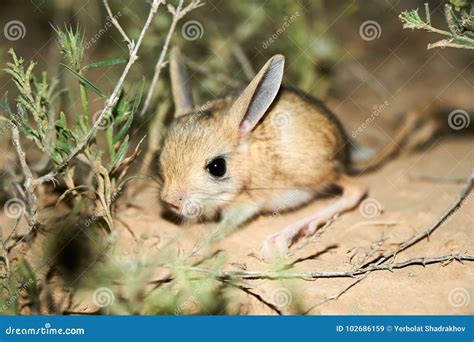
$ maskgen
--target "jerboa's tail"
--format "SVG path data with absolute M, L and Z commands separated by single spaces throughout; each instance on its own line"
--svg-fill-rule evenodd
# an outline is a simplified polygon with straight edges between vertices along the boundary
M 351 160 L 349 170 L 350 174 L 361 174 L 373 171 L 379 168 L 391 159 L 403 151 L 403 153 L 410 152 L 427 142 L 439 129 L 440 122 L 431 115 L 436 109 L 434 105 L 431 104 L 423 107 L 416 108 L 408 112 L 392 137 L 391 141 L 374 153 L 367 149 L 361 148 L 353 147 L 350 154 Z

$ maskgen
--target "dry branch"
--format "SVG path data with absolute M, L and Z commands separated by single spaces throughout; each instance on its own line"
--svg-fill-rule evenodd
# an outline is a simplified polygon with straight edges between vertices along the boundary
M 395 256 L 402 251 L 412 246 L 426 237 L 429 238 L 429 236 L 459 208 L 467 197 L 471 191 L 474 184 L 474 172 L 471 172 L 465 183 L 465 184 L 456 200 L 451 204 L 448 208 L 428 229 L 421 233 L 415 235 L 401 244 L 397 249 L 375 261 L 377 265 L 379 265 Z
M 360 282 L 368 276 L 368 274 L 359 277 L 341 290 L 335 294 L 329 297 L 326 297 L 316 303 L 304 312 L 304 314 L 308 314 L 316 307 L 333 300 L 336 300 L 341 296 L 348 291 L 354 286 Z
M 273 311 L 279 315 L 283 315 L 283 312 L 274 304 L 266 300 L 259 294 L 252 291 L 250 287 L 244 285 L 234 284 L 227 281 L 220 280 L 224 282 L 224 283 L 236 288 L 246 293 L 255 298 Z
M 18 127 L 12 122 L 11 126 L 12 138 L 12 142 L 16 152 L 24 177 L 24 194 L 26 202 L 26 212 L 25 212 L 28 223 L 28 225 L 32 228 L 37 226 L 37 198 L 35 192 L 34 178 L 32 173 L 26 161 L 26 157 L 24 152 L 21 146 L 19 132 Z
M 218 272 L 194 266 L 190 267 L 186 266 L 182 268 L 186 271 L 208 274 L 217 280 L 226 284 L 236 286 L 241 290 L 252 295 L 277 313 L 281 314 L 280 310 L 276 311 L 274 304 L 262 301 L 262 297 L 257 294 L 248 292 L 248 288 L 230 283 L 236 280 L 270 280 L 293 279 L 300 279 L 308 281 L 312 281 L 323 278 L 356 278 L 350 284 L 337 293 L 329 297 L 324 298 L 309 308 L 306 313 L 318 306 L 329 301 L 336 300 L 354 286 L 366 278 L 371 272 L 378 271 L 391 271 L 417 265 L 425 266 L 431 264 L 443 263 L 446 264 L 455 260 L 460 262 L 467 261 L 474 261 L 474 255 L 468 254 L 454 253 L 447 255 L 435 257 L 422 257 L 410 259 L 399 263 L 384 263 L 398 253 L 412 246 L 417 242 L 428 236 L 460 207 L 472 189 L 474 177 L 474 173 L 472 173 L 467 180 L 458 197 L 432 226 L 421 234 L 417 234 L 412 237 L 401 244 L 399 248 L 387 255 L 362 266 L 354 270 L 348 271 L 308 272 L 271 271 L 265 272 L 241 271 L 230 271 Z M 173 276 L 168 276 L 164 278 L 154 281 L 153 284 L 160 284 L 167 283 L 173 280 Z M 332 222 L 327 224 L 328 227 Z
M 105 7 L 111 21 L 120 33 L 125 41 L 127 42 L 129 49 L 129 51 L 132 51 L 134 46 L 134 42 L 130 39 L 115 17 L 112 13 L 111 9 L 108 3 L 108 0 L 103 0 L 104 7 Z
M 203 5 L 200 2 L 200 0 L 195 0 L 191 2 L 188 6 L 183 9 L 183 0 L 180 0 L 176 9 L 170 7 L 169 9 L 173 16 L 172 22 L 169 29 L 162 49 L 160 55 L 156 64 L 154 73 L 149 90 L 148 90 L 144 105 L 140 114 L 142 117 L 148 109 L 150 105 L 152 98 L 154 92 L 162 69 L 165 64 L 165 59 L 169 46 L 172 36 L 175 30 L 177 24 L 179 20 L 183 18 L 186 14 L 195 9 Z
M 446 262 L 456 260 L 460 262 L 465 261 L 474 261 L 474 255 L 462 254 L 450 254 L 450 255 L 428 258 L 424 257 L 411 259 L 399 263 L 383 264 L 379 265 L 377 263 L 367 267 L 363 267 L 350 271 L 309 272 L 263 272 L 241 271 L 229 271 L 218 274 L 219 277 L 226 279 L 230 278 L 251 279 L 267 279 L 271 280 L 284 279 L 294 279 L 313 280 L 321 278 L 344 278 L 351 277 L 351 278 L 375 271 L 387 270 L 391 271 L 395 269 L 399 269 L 415 265 L 420 265 L 425 266 L 430 264 Z M 189 269 L 199 272 L 204 272 L 203 269 Z

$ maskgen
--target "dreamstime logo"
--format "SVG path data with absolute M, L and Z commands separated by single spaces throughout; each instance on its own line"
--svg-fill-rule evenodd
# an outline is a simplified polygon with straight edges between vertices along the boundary
M 284 128 L 290 126 L 292 122 L 292 118 L 290 113 L 288 111 L 284 110 L 280 110 L 271 116 L 271 125 L 278 129 Z
M 183 38 L 189 41 L 193 41 L 202 38 L 204 31 L 202 24 L 198 21 L 196 20 L 188 20 L 182 27 L 182 28 L 181 32 L 183 36 Z
M 353 130 L 351 134 L 352 137 L 355 138 L 367 128 L 386 108 L 389 104 L 389 103 L 386 99 L 382 104 L 378 105 L 374 105 L 373 108 L 371 115 L 359 126 L 358 125 L 357 129 Z
M 26 33 L 26 28 L 24 24 L 21 21 L 17 20 L 12 20 L 5 24 L 4 29 L 4 35 L 8 40 L 12 41 L 16 41 L 25 37 Z
M 373 198 L 366 198 L 366 199 L 362 201 L 359 207 L 359 211 L 364 218 L 369 218 L 367 219 L 373 218 L 379 215 L 382 211 L 382 207 L 380 203 L 380 202 Z
M 97 306 L 101 308 L 106 307 L 112 305 L 115 299 L 115 298 L 114 294 L 112 290 L 106 287 L 101 287 L 97 289 L 96 289 L 93 294 L 93 303 Z
M 45 0 L 30 0 L 30 2 L 36 6 L 42 6 L 40 5 L 44 4 Z
M 286 16 L 283 18 L 284 20 L 283 24 L 273 33 L 273 35 L 262 44 L 263 49 L 266 49 L 272 44 L 284 33 L 286 29 L 290 27 L 290 26 L 300 15 L 300 14 L 297 10 L 295 13 L 290 16 L 290 17 Z
M 456 109 L 449 113 L 448 118 L 448 124 L 451 129 L 456 130 L 460 130 L 466 128 L 470 125 L 470 118 L 469 114 L 465 111 L 460 109 Z
M 103 35 L 113 26 L 113 19 L 109 16 L 107 14 L 105 25 L 97 32 L 89 40 L 84 43 L 84 47 L 86 50 L 93 46 L 96 42 L 98 42 Z M 113 15 L 113 17 L 116 21 L 120 16 L 121 18 L 122 14 L 120 10 L 117 14 Z
M 191 115 L 189 117 L 185 124 L 181 127 L 179 129 L 183 131 L 189 131 L 194 129 L 194 123 L 197 122 L 200 117 L 204 115 L 210 110 L 212 106 L 212 102 L 211 101 L 207 101 L 207 102 Z
M 210 278 L 201 282 L 198 286 L 193 288 L 193 294 L 174 310 L 174 315 L 181 315 L 185 312 L 190 312 L 194 313 L 198 312 L 201 308 L 199 303 L 199 299 L 202 293 L 211 287 L 213 280 Z
M 456 308 L 459 308 L 468 305 L 470 302 L 470 295 L 468 291 L 464 288 L 459 287 L 457 288 L 453 288 L 449 293 L 448 297 L 448 301 L 450 305 Z
M 97 129 L 100 130 L 104 130 L 108 128 L 114 124 L 114 119 L 111 113 L 109 112 L 102 117 L 98 123 Z M 99 118 L 102 112 L 102 110 L 100 110 L 93 114 L 93 122 L 95 123 Z
M 382 29 L 380 25 L 377 21 L 371 20 L 367 20 L 362 23 L 359 28 L 359 34 L 362 39 L 366 41 L 371 41 L 380 38 L 382 31 Z
M 34 280 L 30 277 L 27 282 L 22 283 L 15 293 L 10 296 L 4 303 L 4 304 L 1 309 L 2 312 L 8 310 L 11 306 L 15 304 L 20 296 L 27 292 L 28 287 L 34 284 Z
M 183 215 L 188 218 L 196 218 L 200 217 L 203 213 L 204 207 L 203 209 L 203 205 L 200 200 L 192 199 L 185 199 L 183 203 L 182 210 L 182 215 Z
M 7 217 L 16 219 L 20 217 L 24 214 L 25 210 L 25 203 L 21 200 L 17 198 L 12 198 L 8 200 L 7 200 L 4 205 L 4 211 Z
M 271 297 L 272 303 L 276 306 L 280 308 L 283 307 L 290 305 L 293 299 L 291 292 L 287 288 L 281 287 L 276 289 L 271 293 Z

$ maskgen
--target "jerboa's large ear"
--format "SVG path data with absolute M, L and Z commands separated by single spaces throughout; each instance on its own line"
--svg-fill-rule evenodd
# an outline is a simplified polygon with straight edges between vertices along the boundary
M 185 67 L 181 60 L 179 48 L 173 47 L 170 53 L 170 74 L 172 94 L 175 107 L 175 117 L 191 112 L 193 108 L 193 104 L 192 93 L 189 83 L 187 72 Z
M 283 76 L 285 59 L 283 55 L 276 55 L 270 58 L 234 103 L 231 109 L 230 115 L 239 120 L 239 129 L 241 133 L 246 134 L 250 133 L 270 106 L 275 98 L 279 90 Z

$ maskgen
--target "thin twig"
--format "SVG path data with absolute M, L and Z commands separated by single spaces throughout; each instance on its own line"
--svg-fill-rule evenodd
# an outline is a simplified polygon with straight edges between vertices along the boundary
M 135 243 L 138 242 L 138 239 L 132 228 L 128 225 L 125 221 L 118 217 L 116 217 L 116 220 L 122 224 L 130 234 L 135 242 Z
M 449 177 L 442 176 L 422 175 L 409 175 L 410 179 L 430 182 L 456 183 L 465 183 L 465 178 Z
M 465 183 L 465 185 L 456 199 L 440 217 L 425 231 L 421 233 L 415 235 L 401 244 L 397 249 L 379 259 L 376 263 L 378 265 L 397 255 L 397 254 L 420 241 L 426 237 L 428 238 L 439 226 L 460 207 L 471 191 L 474 184 L 474 172 L 471 172 Z
M 325 297 L 325 298 L 319 301 L 304 312 L 305 315 L 312 311 L 316 307 L 333 300 L 336 300 L 345 293 L 368 276 L 368 273 L 367 275 L 361 276 L 352 282 L 347 286 L 337 293 L 329 297 Z
M 7 249 L 5 245 L 6 240 L 3 239 L 3 229 L 1 225 L 0 227 L 0 259 L 4 261 L 3 262 L 5 270 L 5 274 L 0 275 L 0 278 L 6 279 L 10 279 L 10 263 Z
M 425 266 L 429 264 L 440 263 L 453 260 L 462 261 L 474 261 L 474 255 L 462 254 L 451 254 L 443 256 L 428 258 L 423 257 L 411 259 L 399 263 L 383 264 L 374 264 L 370 266 L 358 268 L 351 271 L 310 272 L 264 272 L 242 271 L 228 271 L 220 273 L 218 277 L 227 278 L 254 279 L 267 279 L 271 280 L 284 279 L 294 279 L 313 280 L 321 278 L 336 278 L 353 277 L 375 271 L 399 269 L 415 265 L 421 265 Z M 191 270 L 199 272 L 205 272 L 205 270 L 189 268 Z
M 360 221 L 352 226 L 351 228 L 356 228 L 364 226 L 393 226 L 402 224 L 398 221 Z
M 243 285 L 235 284 L 234 284 L 230 282 L 221 280 L 222 281 L 226 284 L 239 289 L 255 298 L 273 311 L 277 313 L 279 315 L 283 315 L 283 313 L 277 306 L 270 302 L 264 299 L 260 294 L 253 292 L 250 288 Z
M 21 220 L 21 216 L 19 217 L 18 217 L 10 233 L 4 242 L 5 242 L 6 245 L 12 238 L 15 234 Z
M 26 204 L 26 216 L 29 226 L 32 228 L 37 225 L 37 198 L 35 193 L 34 178 L 32 173 L 26 161 L 26 157 L 24 152 L 21 146 L 19 132 L 18 128 L 14 122 L 11 126 L 12 138 L 12 142 L 14 147 L 24 176 L 24 185 Z
M 182 8 L 183 4 L 183 0 L 180 0 L 176 9 L 169 7 L 169 11 L 172 13 L 173 17 L 172 22 L 169 28 L 164 44 L 157 62 L 155 68 L 154 74 L 140 115 L 143 116 L 148 109 L 150 105 L 161 71 L 165 64 L 165 59 L 169 46 L 171 39 L 176 27 L 178 21 L 184 17 L 188 13 L 192 10 L 201 6 L 200 0 L 196 0 L 190 3 L 186 8 Z
M 228 86 L 232 88 L 239 88 L 243 85 L 241 82 L 230 77 L 222 73 L 220 73 L 192 60 L 192 59 L 182 55 L 183 62 L 191 69 L 199 73 L 207 76 L 212 74 L 216 81 L 221 82 Z
M 132 51 L 134 47 L 134 42 L 130 39 L 121 26 L 118 21 L 112 13 L 111 9 L 108 3 L 108 0 L 103 0 L 104 7 L 105 7 L 111 21 L 120 33 L 125 41 L 127 42 L 129 49 L 129 51 Z
M 233 54 L 242 67 L 242 68 L 247 79 L 247 80 L 251 81 L 254 77 L 255 75 L 255 71 L 252 66 L 247 56 L 240 45 L 238 44 L 237 44 L 233 47 L 232 52 Z
M 313 243 L 330 227 L 333 223 L 339 219 L 339 214 L 336 214 L 335 216 L 330 219 L 311 236 L 311 238 L 307 240 L 297 247 L 296 247 L 294 251 L 288 251 L 287 256 L 292 256 L 296 254 L 296 253 L 304 248 L 308 245 Z

